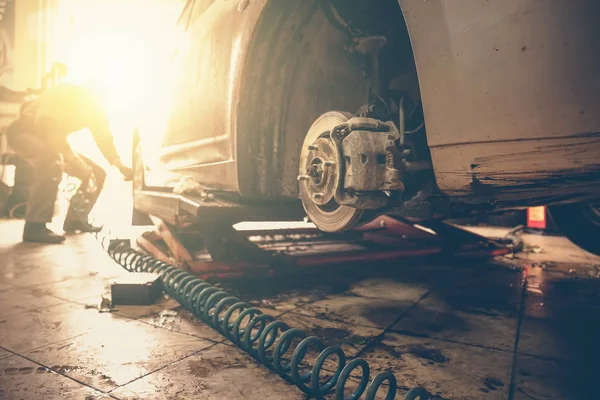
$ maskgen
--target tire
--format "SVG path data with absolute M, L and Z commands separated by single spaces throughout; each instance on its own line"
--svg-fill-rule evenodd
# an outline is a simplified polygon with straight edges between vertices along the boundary
M 578 203 L 559 206 L 549 207 L 549 212 L 553 221 L 557 226 L 569 240 L 581 248 L 593 254 L 600 256 L 600 206 Z

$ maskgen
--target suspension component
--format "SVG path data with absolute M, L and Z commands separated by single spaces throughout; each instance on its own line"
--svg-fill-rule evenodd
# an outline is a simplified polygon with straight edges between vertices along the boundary
M 370 381 L 370 367 L 365 359 L 355 359 L 349 362 L 343 350 L 338 346 L 327 346 L 320 337 L 311 336 L 282 322 L 205 281 L 175 266 L 159 260 L 131 248 L 128 240 L 110 239 L 110 231 L 107 236 L 97 235 L 103 247 L 116 262 L 130 272 L 149 272 L 159 274 L 166 292 L 194 315 L 247 353 L 260 363 L 278 374 L 287 382 L 295 385 L 310 398 L 320 399 L 335 390 L 335 398 L 339 400 L 351 399 L 358 400 L 365 394 L 365 400 L 374 400 L 380 391 L 386 391 L 385 399 L 390 400 L 397 398 L 397 380 L 394 374 L 388 371 L 377 375 Z M 404 400 L 427 400 L 430 396 L 423 387 L 414 387 L 404 396 Z M 352 372 L 358 369 L 362 369 L 362 376 L 358 387 L 350 394 L 345 394 Z M 320 375 L 326 361 L 337 361 L 337 367 L 332 377 L 322 382 Z M 320 353 L 311 369 L 307 371 L 305 357 L 309 349 L 317 348 Z M 284 361 L 284 355 L 292 353 L 290 361 Z M 293 346 L 295 340 L 300 340 L 299 345 Z

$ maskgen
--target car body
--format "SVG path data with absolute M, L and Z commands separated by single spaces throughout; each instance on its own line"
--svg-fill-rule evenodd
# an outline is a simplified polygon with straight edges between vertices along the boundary
M 593 0 L 351 0 L 309 0 L 303 1 L 247 0 L 236 1 L 192 0 L 187 4 L 179 23 L 187 38 L 179 54 L 179 70 L 169 122 L 152 163 L 137 152 L 136 208 L 143 213 L 157 213 L 152 204 L 172 208 L 163 201 L 184 177 L 201 184 L 205 191 L 246 207 L 240 218 L 259 218 L 257 210 L 269 204 L 291 212 L 300 208 L 299 196 L 312 221 L 311 200 L 324 196 L 304 188 L 326 178 L 338 185 L 347 185 L 351 176 L 365 178 L 353 193 L 374 200 L 361 203 L 330 196 L 330 201 L 365 210 L 363 214 L 340 226 L 315 223 L 329 231 L 345 230 L 379 212 L 418 218 L 461 215 L 540 205 L 592 207 L 600 192 L 600 74 L 600 28 L 595 17 L 600 13 L 600 3 Z M 349 162 L 334 175 L 324 175 L 320 159 L 306 150 L 308 133 L 322 122 L 327 132 L 357 115 L 370 120 L 393 121 L 400 132 L 400 149 L 372 150 L 389 156 L 397 164 L 350 171 Z M 366 176 L 385 169 L 398 175 L 383 186 L 369 187 Z M 358 143 L 371 136 L 377 142 L 378 128 L 359 129 Z M 140 130 L 135 145 L 145 149 L 144 131 Z M 319 119 L 333 110 L 343 113 Z M 302 175 L 306 164 L 310 174 Z

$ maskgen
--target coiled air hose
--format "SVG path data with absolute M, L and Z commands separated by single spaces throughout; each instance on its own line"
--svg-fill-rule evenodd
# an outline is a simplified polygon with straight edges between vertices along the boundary
M 304 332 L 278 320 L 205 281 L 175 266 L 156 259 L 151 256 L 131 248 L 129 241 L 111 239 L 109 235 L 97 235 L 103 247 L 114 260 L 129 272 L 148 272 L 158 274 L 161 278 L 165 292 L 177 301 L 199 319 L 228 339 L 263 365 L 278 374 L 287 382 L 295 385 L 310 398 L 321 399 L 335 390 L 335 400 L 359 400 L 364 393 L 366 400 L 374 400 L 380 390 L 387 390 L 385 400 L 396 400 L 398 384 L 395 375 L 388 371 L 378 374 L 370 381 L 371 369 L 367 361 L 359 358 L 347 362 L 347 358 L 340 346 L 327 346 L 321 338 L 314 336 L 309 336 Z M 413 387 L 404 395 L 404 400 L 427 400 L 430 394 L 422 387 Z M 323 383 L 319 377 L 326 362 L 338 361 L 334 374 Z M 361 379 L 352 393 L 347 394 L 349 383 L 352 373 L 357 370 L 361 370 Z M 312 368 L 306 367 L 307 363 L 304 359 L 310 349 L 316 349 L 320 352 Z M 283 358 L 292 348 L 294 341 L 301 341 L 295 348 L 290 361 L 286 362 Z

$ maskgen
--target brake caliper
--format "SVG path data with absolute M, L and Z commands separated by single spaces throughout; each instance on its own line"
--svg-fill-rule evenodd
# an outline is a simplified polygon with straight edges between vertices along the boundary
M 363 209 L 378 209 L 387 205 L 390 191 L 404 191 L 404 185 L 402 181 L 402 156 L 395 143 L 400 139 L 400 134 L 393 122 L 384 122 L 376 119 L 355 117 L 343 124 L 336 127 L 330 132 L 330 138 L 338 153 L 339 165 L 338 170 L 340 178 L 337 185 L 334 198 L 338 204 Z

